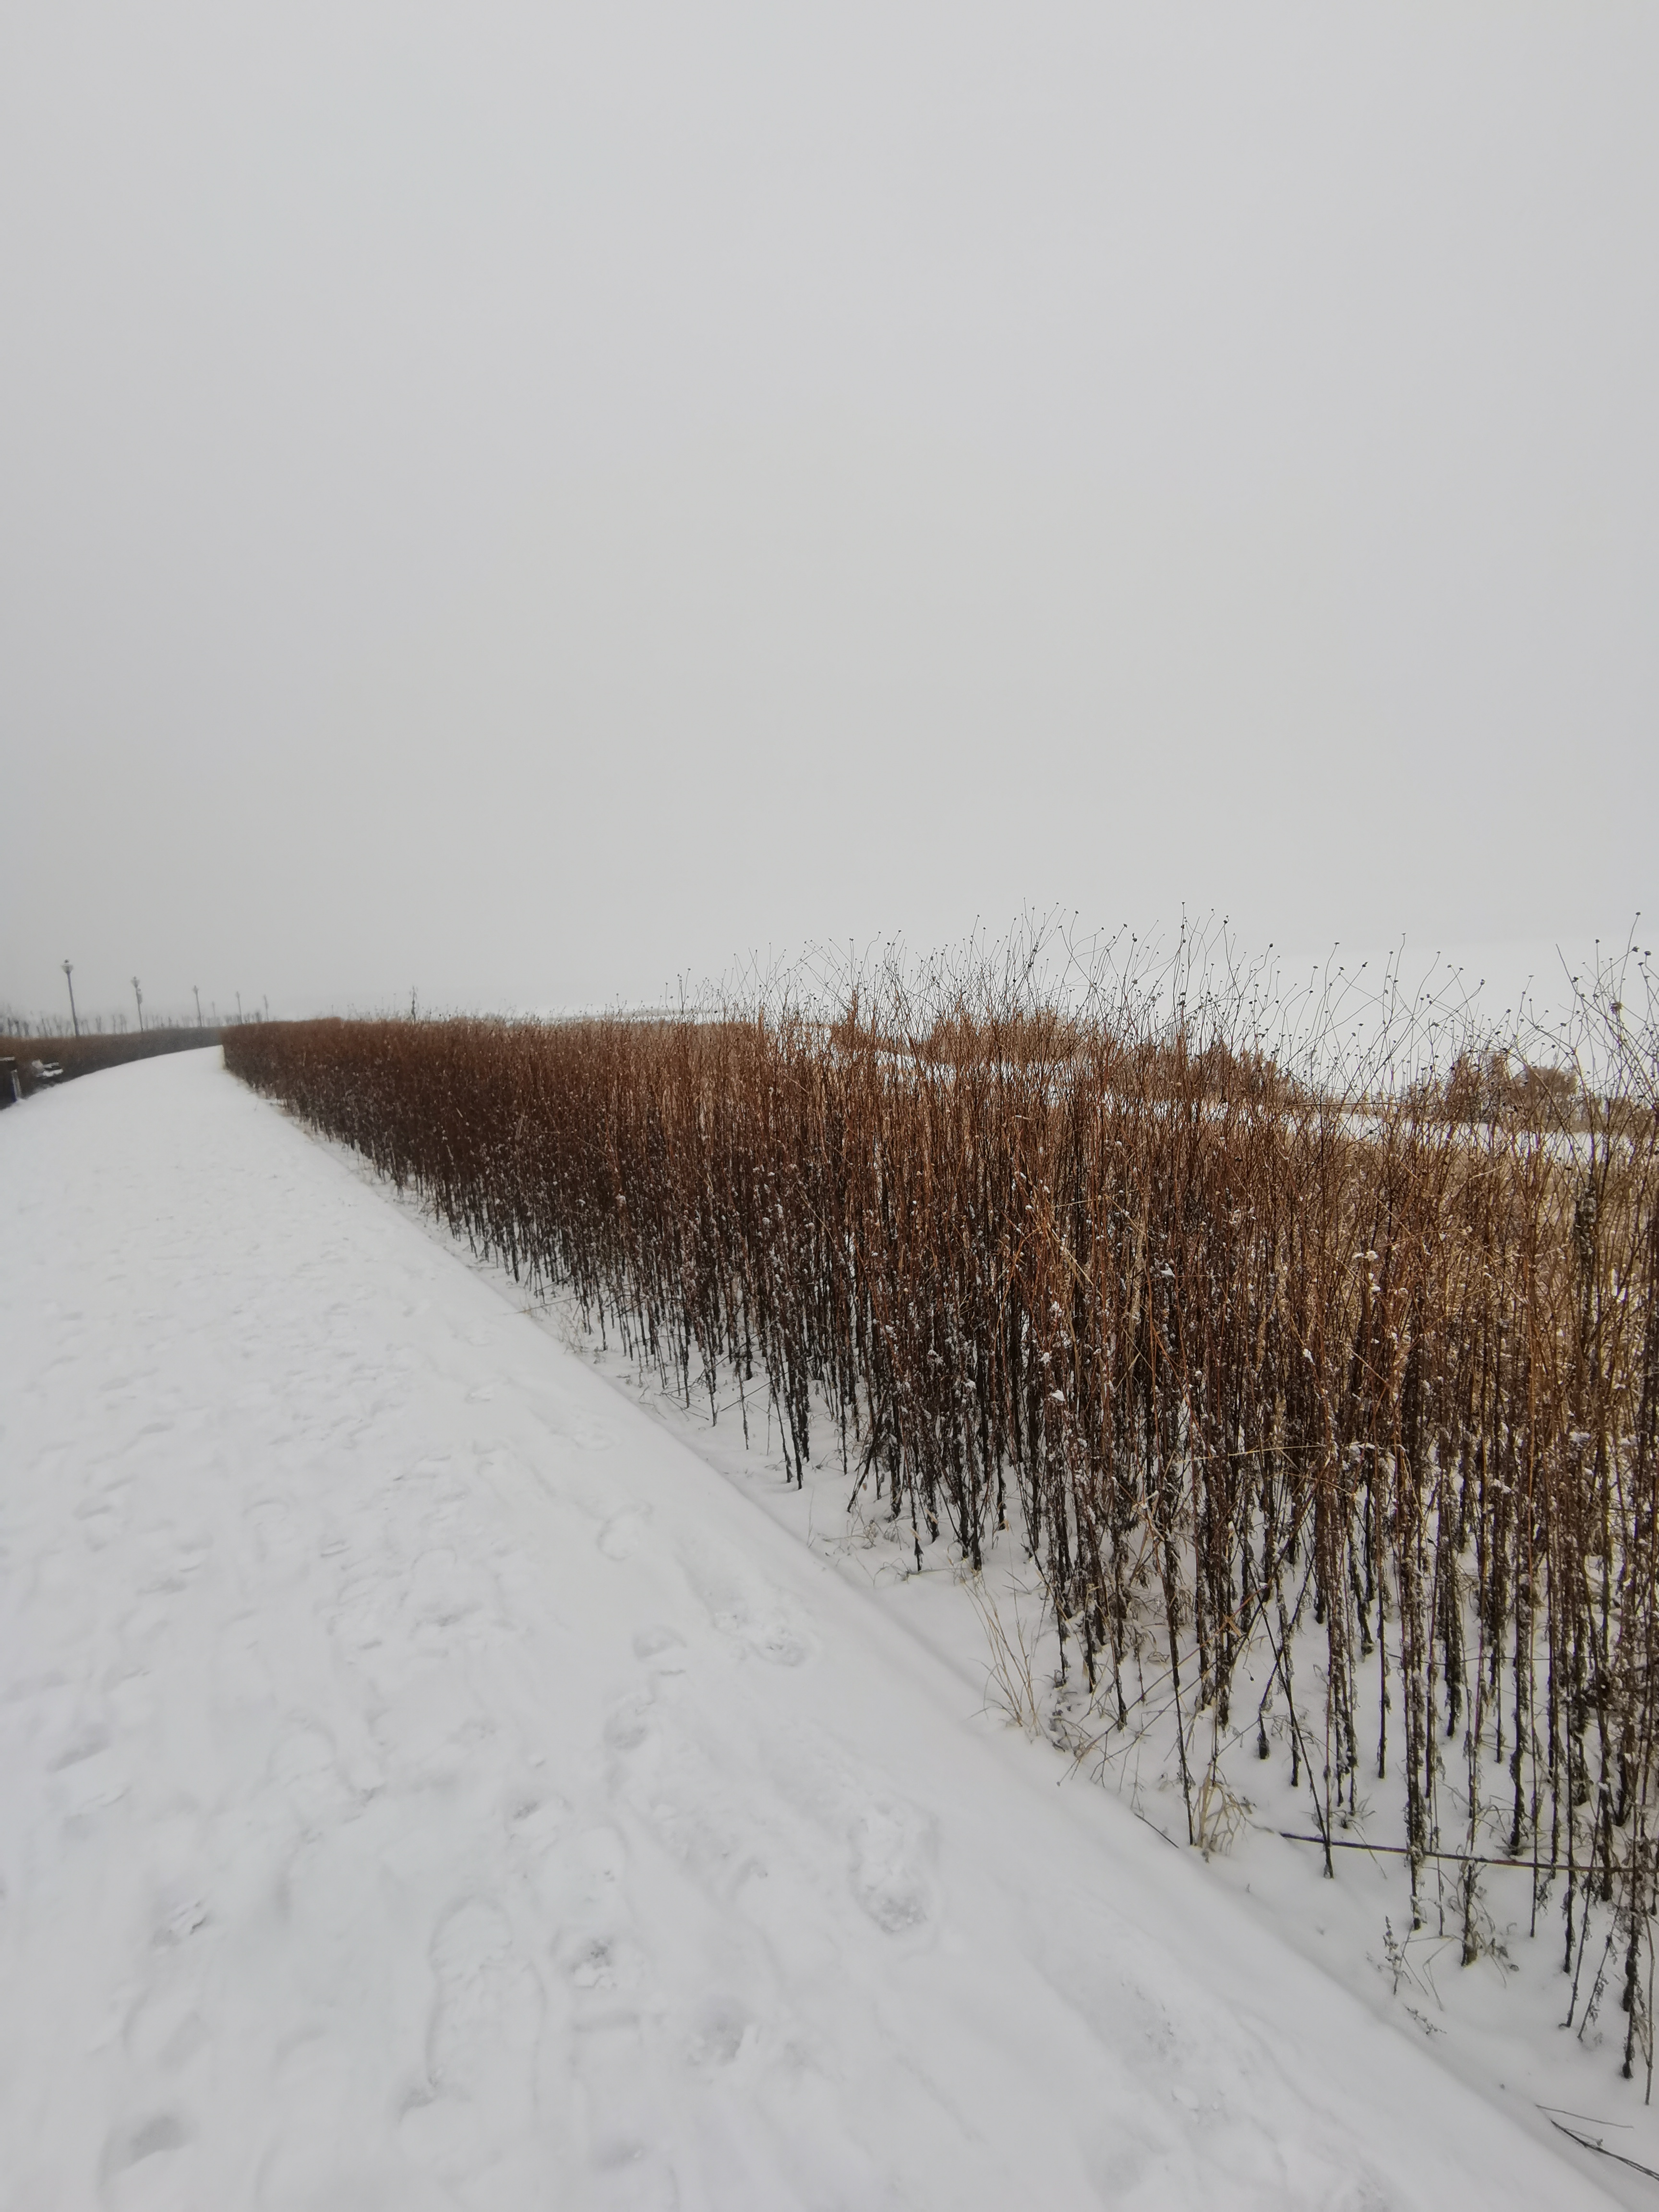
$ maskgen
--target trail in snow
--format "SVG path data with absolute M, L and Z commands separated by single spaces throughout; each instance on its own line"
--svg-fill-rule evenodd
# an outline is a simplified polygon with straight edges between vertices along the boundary
M 14 2212 L 122 2208 L 750 2208 L 1269 2207 L 1594 2206 L 1597 2183 L 1455 2081 L 1249 1919 L 1103 1792 L 1055 1790 L 1049 1755 L 976 1720 L 955 1674 L 506 1300 L 203 1054 L 112 1071 L 6 1113 L 0 1135 L 0 2173 Z

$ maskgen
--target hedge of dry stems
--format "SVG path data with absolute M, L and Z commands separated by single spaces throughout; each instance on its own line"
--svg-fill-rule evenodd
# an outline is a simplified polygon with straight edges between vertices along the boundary
M 1400 1789 L 1413 1899 L 1431 1860 L 1456 1865 L 1470 1957 L 1481 1862 L 1500 1855 L 1534 1868 L 1534 1915 L 1557 1881 L 1574 2006 L 1597 1914 L 1595 1984 L 1623 1990 L 1626 2073 L 1652 2057 L 1650 1995 L 1659 1770 L 1659 1032 L 1609 971 L 1580 992 L 1577 1016 L 1545 1064 L 1394 1012 L 1378 1046 L 1341 1051 L 1330 1018 L 1267 1051 L 1255 983 L 1094 976 L 1065 1008 L 1042 1002 L 1026 963 L 908 985 L 891 969 L 828 1011 L 782 999 L 666 1019 L 331 1021 L 227 1031 L 228 1065 L 373 1164 L 531 1286 L 572 1292 L 586 1322 L 717 1412 L 716 1377 L 735 1376 L 745 1430 L 764 1393 L 797 1478 L 827 1422 L 850 1484 L 901 1523 L 918 1565 L 945 1539 L 970 1573 L 1002 1529 L 1026 1547 L 1051 1600 L 1063 1671 L 1080 1668 L 1109 1729 L 1133 1728 L 1155 1636 L 1192 1837 L 1205 1739 L 1281 1734 L 1326 1846 L 1371 1774 Z M 1254 1710 L 1236 1710 L 1245 1654 L 1268 1685 Z

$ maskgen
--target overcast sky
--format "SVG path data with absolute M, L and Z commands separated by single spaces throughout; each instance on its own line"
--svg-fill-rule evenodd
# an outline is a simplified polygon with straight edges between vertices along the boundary
M 1038 907 L 1109 927 L 1225 912 L 1249 944 L 1534 946 L 1659 917 L 1659 9 L 1639 4 L 0 4 L 0 1002 L 53 1006 L 70 956 L 83 1006 L 114 1008 L 137 971 L 151 1007 L 269 998 L 274 1013 L 392 1002 L 536 1007 L 652 995 L 752 952 L 897 933 L 928 946 Z

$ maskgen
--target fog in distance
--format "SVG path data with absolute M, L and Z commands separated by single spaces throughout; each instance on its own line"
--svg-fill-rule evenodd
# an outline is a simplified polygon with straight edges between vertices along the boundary
M 289 1012 L 399 1004 L 546 1008 L 631 999 L 817 942 L 938 944 L 1051 909 L 1086 932 L 1225 913 L 1248 947 L 1462 947 L 1509 976 L 1659 908 L 1659 14 L 1647 4 L 1195 5 L 700 5 L 109 3 L 0 12 L 0 1000 L 22 1013 L 59 1005 L 67 956 L 88 1009 L 217 1004 Z

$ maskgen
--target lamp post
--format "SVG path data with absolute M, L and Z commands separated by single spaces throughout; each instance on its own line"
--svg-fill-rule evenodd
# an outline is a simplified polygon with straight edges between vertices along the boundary
M 78 1019 L 74 1001 L 72 984 L 72 963 L 66 958 L 62 964 L 68 985 L 74 1035 L 79 1038 Z
M 203 1025 L 199 996 L 199 986 L 193 985 L 192 988 L 195 1000 L 198 1029 Z
M 141 1035 L 143 1031 L 143 999 L 139 979 L 135 975 L 131 978 L 137 1009 L 138 1024 Z

